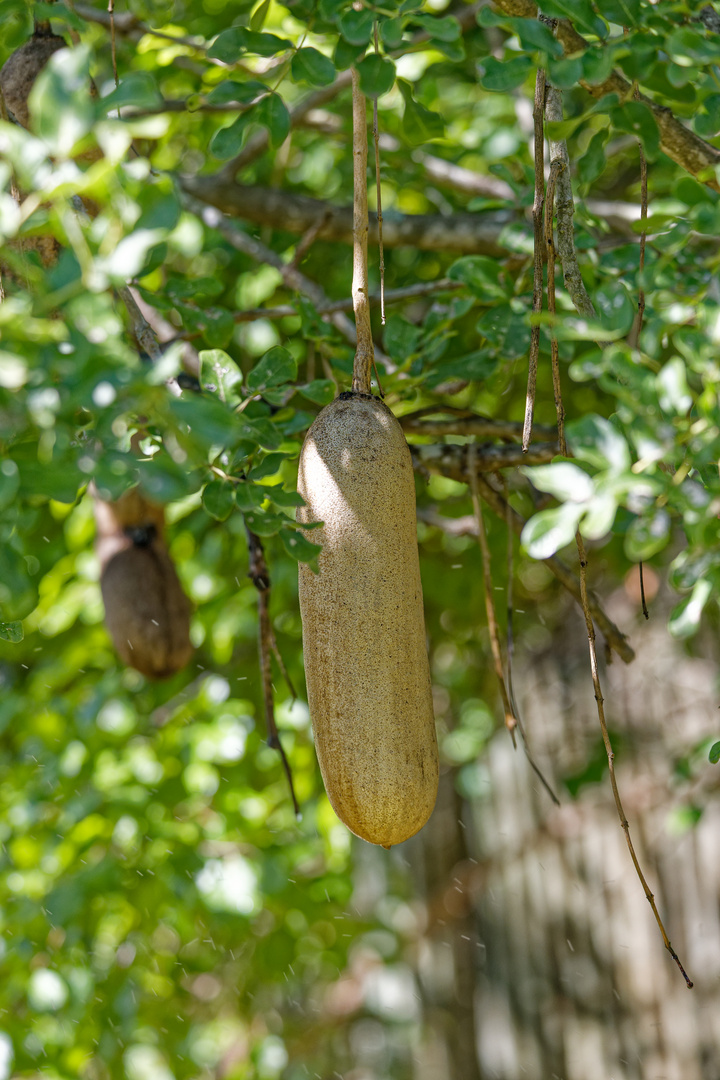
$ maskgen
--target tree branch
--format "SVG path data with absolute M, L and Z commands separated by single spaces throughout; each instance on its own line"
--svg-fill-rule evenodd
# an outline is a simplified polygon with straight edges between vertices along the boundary
M 641 93 L 637 99 L 650 109 L 659 128 L 661 149 L 669 157 L 689 173 L 716 191 L 720 191 L 720 183 L 715 176 L 715 169 L 720 163 L 720 151 L 706 142 L 683 125 L 666 106 L 659 105 Z M 633 87 L 618 71 L 613 70 L 608 78 L 595 85 L 583 79 L 579 80 L 581 86 L 595 98 L 600 98 L 609 93 L 616 93 L 621 101 L 629 100 L 633 94 Z M 567 20 L 558 20 L 557 35 L 567 56 L 587 50 L 590 45 Z M 512 17 L 537 18 L 538 6 L 531 0 L 494 0 L 495 8 Z
M 480 438 L 508 439 L 516 442 L 521 438 L 523 426 L 521 422 L 491 419 L 473 414 L 465 410 L 454 410 L 448 407 L 436 405 L 400 416 L 399 421 L 406 434 L 421 435 L 435 438 L 446 435 L 473 436 Z M 556 434 L 554 427 L 535 425 L 534 432 L 547 440 L 553 440 Z M 455 414 L 445 419 L 423 419 L 439 413 L 450 413 Z M 528 459 L 525 454 L 517 463 L 527 463 Z
M 530 451 L 524 452 L 519 445 L 484 445 L 475 446 L 476 471 L 480 473 L 490 473 L 505 468 L 531 464 L 535 465 L 548 463 L 559 453 L 557 443 L 532 443 Z M 467 445 L 442 444 L 420 445 L 414 444 L 410 446 L 415 468 L 442 475 L 463 483 L 468 483 Z
M 348 207 L 333 207 L 324 201 L 278 189 L 238 184 L 223 172 L 212 176 L 184 177 L 180 179 L 181 188 L 188 194 L 232 217 L 301 235 L 326 216 L 325 220 L 317 239 L 352 244 L 352 209 Z M 383 239 L 385 247 L 411 246 L 421 250 L 443 250 L 460 254 L 482 254 L 496 257 L 506 253 L 500 239 L 505 222 L 483 220 L 480 215 L 462 214 L 447 216 L 437 214 L 417 215 L 403 215 L 385 212 L 383 222 Z M 377 243 L 377 214 L 369 213 L 370 243 Z
M 449 279 L 442 279 L 436 282 L 426 282 L 385 291 L 385 305 L 409 299 L 435 296 L 442 291 L 454 291 L 465 286 L 460 282 L 456 282 Z M 261 318 L 274 319 L 297 316 L 297 309 L 291 305 L 284 305 L 271 308 L 254 308 L 234 313 L 234 321 L 240 323 L 254 321 Z M 352 297 L 318 306 L 316 310 L 321 315 L 352 310 Z M 369 300 L 371 307 L 380 304 L 380 293 L 370 293 Z M 293 265 L 297 266 L 297 259 L 293 258 Z

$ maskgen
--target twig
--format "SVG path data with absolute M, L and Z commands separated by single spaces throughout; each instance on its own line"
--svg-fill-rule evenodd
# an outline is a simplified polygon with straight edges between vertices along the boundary
M 517 721 L 509 697 L 505 681 L 498 626 L 494 603 L 489 547 L 485 530 L 481 502 L 478 494 L 476 448 L 474 444 L 468 446 L 467 463 L 467 471 L 474 513 L 477 521 L 478 538 L 482 556 L 485 598 L 485 603 L 493 662 L 497 679 L 504 711 L 505 725 L 512 739 L 513 747 L 517 748 L 515 732 Z
M 288 782 L 296 818 L 300 818 L 300 808 L 296 797 L 290 765 L 281 743 L 275 716 L 271 664 L 271 655 L 273 651 L 278 655 L 269 615 L 269 602 L 271 583 L 263 548 L 260 538 L 246 527 L 248 539 L 249 561 L 249 575 L 258 592 L 259 628 L 259 651 L 267 729 L 267 745 L 279 752 Z M 281 661 L 281 667 L 294 700 L 295 693 L 284 672 L 284 666 Z
M 646 226 L 648 213 L 648 175 L 647 162 L 641 140 L 637 140 L 639 154 L 641 187 L 641 215 L 642 229 L 640 237 L 639 274 L 638 302 L 636 315 L 629 335 L 628 342 L 632 348 L 637 348 L 643 324 L 645 307 L 645 293 L 643 285 L 647 232 Z M 637 85 L 635 83 L 634 97 L 638 100 L 639 92 Z
M 553 215 L 556 183 L 559 175 L 566 167 L 561 161 L 557 160 L 552 163 L 547 189 L 545 208 L 545 236 L 547 247 L 547 286 L 548 312 L 552 317 L 556 312 L 555 279 L 555 248 L 553 234 Z M 565 416 L 561 389 L 558 344 L 554 326 L 551 326 L 551 359 L 552 377 L 557 419 L 558 440 L 562 456 L 567 457 L 567 447 L 565 439 L 564 422 Z
M 591 667 L 592 680 L 603 741 L 607 755 L 610 779 L 616 808 L 633 864 L 662 936 L 663 943 L 677 965 L 684 978 L 689 990 L 693 985 L 669 939 L 651 891 L 645 878 L 634 848 L 629 829 L 629 824 L 624 812 L 615 775 L 614 761 L 615 757 L 608 731 L 604 710 L 604 702 L 599 678 L 594 626 L 588 598 L 586 578 L 587 566 L 587 558 L 582 536 L 578 530 L 576 540 L 580 564 L 580 581 L 582 606 L 587 630 Z
M 371 373 L 374 357 L 374 352 L 368 298 L 369 293 L 367 255 L 368 221 L 367 194 L 367 122 L 365 97 L 361 90 L 359 74 L 354 66 L 352 72 L 353 138 L 353 178 L 354 188 L 353 211 L 353 270 L 352 293 L 357 335 L 357 347 L 354 360 L 352 387 L 353 391 L 365 394 L 371 394 Z
M 119 85 L 117 59 L 115 21 L 114 0 L 108 0 L 108 9 L 111 43 L 111 50 L 112 64 L 115 86 L 117 90 Z M 120 106 L 118 106 L 117 113 L 119 120 L 121 117 Z
M 596 596 L 591 591 L 588 595 L 588 603 L 593 619 L 611 647 L 625 663 L 630 663 L 636 655 L 625 636 L 605 612 Z M 482 473 L 478 470 L 478 487 L 480 495 L 493 511 L 504 520 L 508 520 L 514 533 L 520 535 L 526 523 L 526 519 L 511 507 L 501 494 L 494 489 Z M 579 580 L 565 563 L 556 556 L 541 560 L 569 593 L 581 605 L 581 592 Z M 467 482 L 467 472 L 456 466 L 450 468 L 438 467 L 441 459 L 437 457 L 424 462 L 417 457 L 416 451 L 423 448 L 411 447 L 414 467 L 421 473 L 436 472 L 462 482 Z
M 544 132 L 543 118 L 545 99 L 545 69 L 537 68 L 533 114 L 534 128 L 534 167 L 535 189 L 532 213 L 533 220 L 534 240 L 533 313 L 538 315 L 542 310 L 544 243 L 543 226 L 544 166 Z M 525 415 L 522 443 L 523 450 L 527 451 L 532 438 L 533 423 L 540 336 L 540 325 L 532 325 L 528 365 L 528 378 Z
M 383 239 L 382 230 L 383 222 L 380 165 L 379 131 L 378 112 L 378 100 L 376 95 L 373 100 L 373 130 L 376 182 L 377 217 L 380 279 L 380 292 L 381 324 L 385 326 L 385 300 L 384 296 L 385 274 Z M 378 24 L 376 19 L 374 27 L 374 43 L 375 55 L 379 54 L 378 37 Z
M 386 291 L 384 295 L 385 303 L 399 302 L 409 298 L 423 297 L 464 287 L 463 283 L 450 281 L 449 279 L 442 279 L 437 282 L 427 282 Z M 297 309 L 290 304 L 275 307 L 247 309 L 234 314 L 234 321 L 238 323 L 250 322 L 260 319 L 276 319 L 297 316 Z M 318 314 L 323 315 L 352 310 L 352 297 L 316 306 Z M 380 303 L 380 293 L 371 293 L 368 301 L 372 307 Z M 191 335 L 185 335 L 186 339 L 199 335 L 197 332 Z
M 311 248 L 327 221 L 332 215 L 332 210 L 329 206 L 313 225 L 307 230 L 298 243 L 290 265 L 294 268 L 298 268 L 305 256 Z
M 647 607 L 644 584 L 644 576 L 643 563 L 641 560 L 638 565 L 639 567 L 639 577 L 642 611 L 646 620 L 649 620 L 649 611 Z

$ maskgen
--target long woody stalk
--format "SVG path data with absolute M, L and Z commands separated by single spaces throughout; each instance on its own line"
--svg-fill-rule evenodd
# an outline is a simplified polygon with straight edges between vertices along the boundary
M 367 128 L 366 99 L 361 90 L 358 71 L 353 67 L 352 74 L 353 127 L 353 168 L 354 190 L 353 213 L 353 268 L 352 295 L 357 334 L 357 347 L 354 359 L 352 389 L 356 392 L 371 394 L 371 371 L 374 359 L 374 353 L 370 317 L 367 250 L 368 242 L 367 165 Z

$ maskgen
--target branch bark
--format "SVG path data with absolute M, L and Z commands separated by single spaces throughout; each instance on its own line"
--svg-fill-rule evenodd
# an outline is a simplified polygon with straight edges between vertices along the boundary
M 325 223 L 318 233 L 318 239 L 351 244 L 353 235 L 352 209 L 348 207 L 333 207 L 324 201 L 278 189 L 239 184 L 224 172 L 211 176 L 182 177 L 179 184 L 186 193 L 232 217 L 301 235 L 327 215 Z M 486 221 L 480 215 L 464 214 L 445 216 L 437 214 L 417 215 L 386 214 L 383 220 L 383 241 L 385 247 L 409 246 L 424 250 L 442 250 L 459 254 L 480 254 L 494 256 L 506 254 L 500 237 L 506 221 Z M 370 243 L 377 243 L 377 214 L 369 213 Z
M 715 169 L 720 163 L 720 151 L 689 130 L 676 118 L 668 107 L 660 105 L 640 93 L 637 99 L 650 109 L 659 129 L 661 150 L 682 168 L 715 191 L 720 191 L 720 184 L 715 174 Z M 616 93 L 621 101 L 629 100 L 633 94 L 633 86 L 618 71 L 613 70 L 606 80 L 595 84 L 581 78 L 580 85 L 596 99 L 610 93 Z M 559 20 L 557 27 L 557 36 L 567 56 L 587 50 L 589 42 L 578 33 L 569 20 Z M 511 17 L 537 18 L 538 6 L 531 0 L 494 0 L 495 8 Z

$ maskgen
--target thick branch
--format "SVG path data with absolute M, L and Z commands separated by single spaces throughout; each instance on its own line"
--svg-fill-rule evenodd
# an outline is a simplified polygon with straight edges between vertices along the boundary
M 490 473 L 504 468 L 530 464 L 536 465 L 549 463 L 559 452 L 557 443 L 533 443 L 528 452 L 523 452 L 519 445 L 475 445 L 475 470 L 480 473 Z M 463 483 L 468 483 L 468 445 L 441 444 L 421 445 L 413 444 L 411 450 L 415 468 L 442 475 Z
M 673 114 L 669 108 L 659 105 L 641 93 L 637 99 L 650 108 L 659 129 L 661 150 L 684 169 L 716 191 L 720 191 L 720 184 L 715 174 L 715 169 L 720 163 L 720 151 L 686 128 Z M 581 78 L 580 83 L 595 99 L 610 93 L 616 93 L 621 101 L 629 100 L 633 94 L 633 86 L 615 69 L 608 78 L 595 85 Z M 578 54 L 588 48 L 589 44 L 567 20 L 559 20 L 556 34 L 563 47 L 566 55 Z M 509 16 L 516 17 L 537 18 L 538 6 L 531 0 L 494 0 L 495 7 Z
M 517 441 L 521 438 L 523 426 L 521 422 L 491 419 L 460 410 L 455 414 L 443 419 L 424 419 L 430 415 L 454 411 L 442 406 L 431 406 L 398 418 L 405 433 L 436 438 L 444 435 L 473 436 L 480 438 L 496 438 Z M 537 425 L 534 428 L 535 433 L 548 441 L 553 439 L 556 433 L 554 428 Z M 528 458 L 525 454 L 517 463 L 528 463 Z
M 333 207 L 324 201 L 278 189 L 241 185 L 224 174 L 212 176 L 185 177 L 180 180 L 183 189 L 189 194 L 233 217 L 297 234 L 303 234 L 319 220 L 327 219 L 317 235 L 320 240 L 351 244 L 353 234 L 352 209 L 348 207 Z M 385 212 L 383 223 L 383 239 L 385 247 L 411 246 L 421 250 L 443 250 L 460 254 L 479 254 L 499 256 L 505 253 L 500 237 L 505 222 L 488 222 L 477 215 L 459 214 L 448 217 L 439 214 L 417 215 L 402 215 Z M 369 213 L 370 243 L 377 243 L 377 214 Z
M 412 447 L 413 466 L 421 474 L 428 471 L 449 477 L 463 483 L 467 483 L 467 452 L 465 447 L 441 447 L 441 452 L 431 456 L 425 452 L 431 448 Z M 507 521 L 517 535 L 521 534 L 526 522 L 488 482 L 483 473 L 499 468 L 497 464 L 491 469 L 483 469 L 486 448 L 478 447 L 476 453 L 479 492 L 483 499 L 498 516 Z M 625 636 L 605 612 L 596 596 L 588 590 L 587 603 L 595 623 L 611 647 L 625 663 L 631 662 L 636 655 Z M 573 572 L 555 555 L 542 561 L 582 608 L 581 583 Z M 530 456 L 538 451 L 538 445 L 533 445 L 527 455 L 520 454 L 517 447 L 512 448 L 520 462 L 529 460 Z M 503 448 L 489 448 L 494 450 Z

